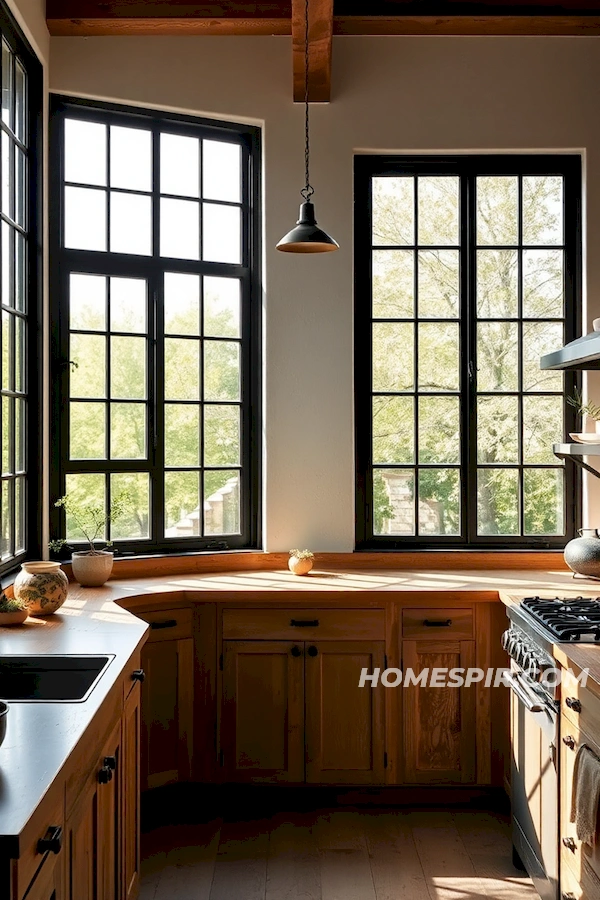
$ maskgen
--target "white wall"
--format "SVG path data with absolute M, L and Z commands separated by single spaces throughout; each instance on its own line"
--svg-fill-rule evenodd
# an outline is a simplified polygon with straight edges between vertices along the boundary
M 594 38 L 335 38 L 334 43 L 332 104 L 312 108 L 312 178 L 319 221 L 341 244 L 339 253 L 305 257 L 277 253 L 273 245 L 294 223 L 303 179 L 302 109 L 291 102 L 291 57 L 289 38 L 56 38 L 51 41 L 50 90 L 264 123 L 265 203 L 266 419 L 266 549 L 274 551 L 305 545 L 318 550 L 349 551 L 354 547 L 353 348 L 352 172 L 354 151 L 412 151 L 561 150 L 586 152 L 588 253 L 586 262 L 590 303 L 588 319 L 600 314 L 600 254 L 596 252 L 600 225 L 600 41 Z M 600 489 L 590 512 L 600 526 Z

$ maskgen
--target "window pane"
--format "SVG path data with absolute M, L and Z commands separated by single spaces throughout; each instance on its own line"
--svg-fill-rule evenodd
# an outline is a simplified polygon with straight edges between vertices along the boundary
M 386 323 L 373 323 L 373 391 L 405 391 L 414 389 L 414 325 L 407 323 L 398 324 Z
M 200 194 L 200 172 L 199 139 L 184 136 L 162 133 L 160 139 L 161 168 L 160 175 L 160 189 L 162 194 L 170 194 L 198 198 Z
M 26 74 L 18 60 L 15 60 L 15 134 L 24 144 L 26 141 Z
M 94 516 L 90 515 L 89 510 L 94 509 L 99 511 L 100 516 L 104 515 L 106 508 L 105 483 L 105 474 L 97 473 L 66 474 L 66 492 L 73 503 L 82 510 L 82 514 L 77 518 L 82 521 L 86 531 L 91 536 L 95 534 Z M 86 537 L 78 523 L 72 516 L 66 515 L 66 537 L 68 541 L 85 541 Z M 97 536 L 99 540 L 105 540 L 107 536 L 105 531 L 101 531 Z
M 546 469 L 524 469 L 524 532 L 528 535 L 559 535 L 565 533 L 564 510 L 564 473 L 562 469 L 550 468 Z
M 146 309 L 147 301 L 145 280 L 113 277 L 110 283 L 110 289 L 111 331 L 117 331 L 142 333 L 146 331 Z
M 26 227 L 25 217 L 26 211 L 26 190 L 27 162 L 24 153 L 16 146 L 14 151 L 15 179 L 15 220 L 17 224 L 24 228 Z
M 241 282 L 237 279 L 204 276 L 204 333 L 209 336 L 226 337 L 241 337 Z
M 204 343 L 204 399 L 212 401 L 236 401 L 240 399 L 240 344 L 229 341 L 217 341 L 211 340 Z
M 477 254 L 477 315 L 481 318 L 515 318 L 518 314 L 518 252 L 511 250 L 479 250 Z
M 25 521 L 26 499 L 25 477 L 19 477 L 15 479 L 15 555 L 25 550 Z
M 9 312 L 2 310 L 2 380 L 1 385 L 4 390 L 12 390 L 14 365 L 13 364 L 12 333 L 14 318 Z
M 200 346 L 197 340 L 167 338 L 165 342 L 165 400 L 200 400 Z
M 457 324 L 445 323 L 427 323 L 418 325 L 419 345 L 419 391 L 441 391 L 458 390 L 460 381 L 459 370 L 459 332 Z
M 152 251 L 152 202 L 150 197 L 127 193 L 111 192 L 110 237 L 110 246 L 111 252 L 124 253 L 139 255 L 150 255 Z
M 70 429 L 70 459 L 104 459 L 106 455 L 106 405 L 102 403 L 71 402 L 69 423 Z
M 563 176 L 543 175 L 541 176 L 523 176 L 523 244 L 528 245 L 554 245 L 563 243 Z
M 240 450 L 240 410 L 238 406 L 221 406 L 211 405 L 204 408 L 204 466 L 240 465 L 241 461 Z
M 2 397 L 2 474 L 10 474 L 12 471 L 11 448 L 11 434 L 13 418 L 13 400 L 7 397 Z
M 203 140 L 203 198 L 225 201 L 237 202 L 241 201 L 241 149 L 239 145 L 218 141 Z
M 459 245 L 459 181 L 457 177 L 434 177 L 420 176 L 418 180 L 418 243 L 424 245 Z
M 415 522 L 414 471 L 410 469 L 378 469 L 374 469 L 373 478 L 373 520 L 374 534 L 405 535 L 415 535 Z
M 238 472 L 232 471 L 211 471 L 205 473 L 204 482 L 204 530 L 206 535 L 235 534 L 240 532 L 240 477 Z
M 165 273 L 164 284 L 165 333 L 199 335 L 200 331 L 200 276 L 176 273 Z
M 460 414 L 458 397 L 420 397 L 418 407 L 419 453 L 419 463 L 424 464 L 460 463 Z
M 112 403 L 110 412 L 111 418 L 110 454 L 112 459 L 140 459 L 146 457 L 146 404 L 134 403 Z
M 107 184 L 106 162 L 107 164 L 106 126 L 102 124 L 71 119 L 65 119 L 65 181 L 70 182 L 103 186 Z
M 414 402 L 412 397 L 392 396 L 375 396 L 373 400 L 373 460 L 374 464 L 397 463 L 413 463 L 415 454 L 414 445 Z
M 167 472 L 165 476 L 165 513 L 166 523 L 165 536 L 173 538 L 183 538 L 201 535 L 201 514 L 199 476 L 199 472 Z
M 160 205 L 160 248 L 161 256 L 175 258 L 196 260 L 200 259 L 199 248 L 200 239 L 199 222 L 200 209 L 198 202 L 165 198 L 161 198 Z
M 373 318 L 405 318 L 414 316 L 414 252 L 398 250 L 374 250 L 372 258 L 372 286 Z
M 110 132 L 111 157 L 110 162 L 110 181 L 111 187 L 144 191 L 152 191 L 152 136 L 150 131 L 111 125 Z
M 125 508 L 122 514 L 110 523 L 111 539 L 116 540 L 124 540 L 147 539 L 149 535 L 149 475 L 145 473 L 118 473 L 110 475 L 111 491 L 112 499 L 125 495 Z
M 480 322 L 477 326 L 477 389 L 482 392 L 493 392 L 514 391 L 518 390 L 518 375 L 519 371 L 518 356 L 518 324 L 511 322 Z
M 459 311 L 459 258 L 458 251 L 431 250 L 433 251 L 419 251 L 418 256 L 419 261 L 418 282 L 418 305 L 420 317 L 443 318 L 457 318 Z
M 104 398 L 106 394 L 106 339 L 101 336 L 73 333 L 70 338 L 70 396 L 80 398 Z
M 9 128 L 13 128 L 13 56 L 7 43 L 3 39 L 2 44 L 2 121 L 7 124 Z
M 75 249 L 102 251 L 106 251 L 106 192 L 98 190 L 70 187 L 65 187 L 65 247 Z
M 19 311 L 27 312 L 27 298 L 28 280 L 27 275 L 26 240 L 21 234 L 14 232 L 14 304 Z
M 166 467 L 185 466 L 198 466 L 200 462 L 200 409 L 198 404 L 165 404 L 165 463 Z
M 1 557 L 3 559 L 9 558 L 13 554 L 12 541 L 12 502 L 11 483 L 3 480 L 1 492 L 1 508 L 0 512 L 1 522 L 1 539 L 0 543 Z
M 563 323 L 539 322 L 525 322 L 522 327 L 523 379 L 523 391 L 563 391 L 563 374 L 559 371 L 541 371 L 540 366 L 540 356 L 558 349 L 563 345 Z
M 419 474 L 419 534 L 423 536 L 430 535 L 460 535 L 460 473 L 455 469 L 420 469 Z
M 494 397 L 479 397 L 477 401 L 477 431 L 478 463 L 519 463 L 519 435 L 518 398 L 511 396 L 496 396 Z
M 373 231 L 373 246 L 394 246 L 411 245 L 415 244 L 414 223 L 414 177 L 373 177 L 372 182 Z
M 533 395 L 523 397 L 523 462 L 528 463 L 548 463 L 555 464 L 557 460 L 552 451 L 552 444 L 564 440 L 564 429 L 563 418 L 564 402 L 562 396 L 550 397 Z
M 202 256 L 203 260 L 237 264 L 241 263 L 241 213 L 240 208 L 203 203 L 203 251 Z
M 2 132 L 1 141 L 2 190 L 2 212 L 10 218 L 14 218 L 14 186 L 11 162 L 12 141 L 6 132 Z
M 497 246 L 518 244 L 518 180 L 516 176 L 479 176 L 477 180 L 476 196 L 477 208 L 477 244 L 482 245 L 490 245 Z
M 14 230 L 7 222 L 2 222 L 2 264 L 1 268 L 2 290 L 2 300 L 5 305 L 14 306 L 15 300 L 13 293 L 14 287 L 13 283 L 14 265 Z
M 479 470 L 478 475 L 477 519 L 478 523 L 478 535 L 516 535 L 520 533 L 519 518 L 519 471 L 499 468 L 493 469 Z
M 106 330 L 106 283 L 107 279 L 103 276 L 80 274 L 70 274 L 70 328 L 80 330 Z
M 15 461 L 15 472 L 24 472 L 26 467 L 25 450 L 25 418 L 26 400 L 17 398 L 14 401 L 15 424 L 14 429 Z
M 20 392 L 24 392 L 26 388 L 25 381 L 25 322 L 21 317 L 14 316 L 15 336 L 15 362 L 14 379 L 15 391 Z
M 563 250 L 524 250 L 523 255 L 523 316 L 534 318 L 549 318 L 562 317 L 564 313 L 564 293 Z
M 146 399 L 146 340 L 142 338 L 113 336 L 111 340 L 111 397 L 117 399 Z

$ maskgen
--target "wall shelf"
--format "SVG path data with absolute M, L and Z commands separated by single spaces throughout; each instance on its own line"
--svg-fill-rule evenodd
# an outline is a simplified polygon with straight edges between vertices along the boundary
M 568 443 L 558 443 L 553 445 L 553 453 L 560 459 L 571 459 L 576 465 L 594 475 L 595 477 L 600 478 L 600 471 L 588 463 L 584 461 L 583 457 L 596 457 L 600 458 L 600 442 L 596 444 Z

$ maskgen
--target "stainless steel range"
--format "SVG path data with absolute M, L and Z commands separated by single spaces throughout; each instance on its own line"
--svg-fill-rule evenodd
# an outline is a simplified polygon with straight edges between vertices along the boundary
M 559 710 L 556 664 L 552 655 L 552 645 L 557 642 L 600 643 L 600 598 L 562 598 L 546 599 L 531 597 L 523 600 L 519 606 L 509 607 L 510 628 L 503 635 L 502 644 L 511 659 L 510 687 L 511 698 L 512 786 L 513 839 L 516 862 L 521 861 L 531 877 L 542 900 L 557 900 L 559 893 L 559 819 L 557 757 Z

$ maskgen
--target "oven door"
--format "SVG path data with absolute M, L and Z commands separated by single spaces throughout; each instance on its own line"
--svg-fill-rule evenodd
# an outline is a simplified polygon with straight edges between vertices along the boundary
M 511 673 L 511 716 L 513 844 L 528 872 L 542 900 L 557 900 L 559 888 L 558 817 L 558 787 L 557 764 L 558 714 L 551 701 L 539 694 L 521 670 L 513 663 Z

